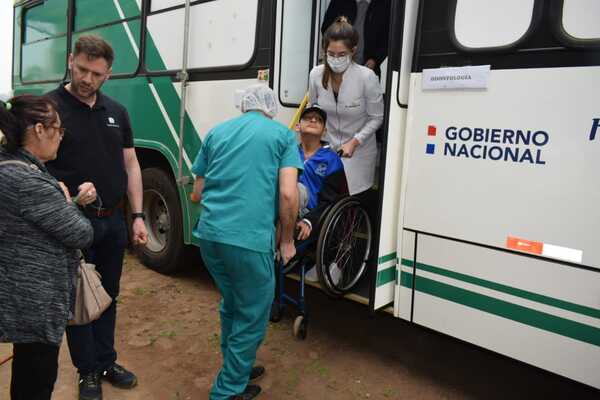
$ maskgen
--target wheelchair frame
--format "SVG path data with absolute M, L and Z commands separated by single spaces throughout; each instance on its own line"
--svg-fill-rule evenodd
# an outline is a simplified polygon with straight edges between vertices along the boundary
M 289 304 L 297 308 L 298 314 L 294 321 L 293 328 L 293 335 L 299 339 L 305 339 L 307 335 L 308 315 L 305 299 L 305 277 L 308 254 L 316 241 L 315 260 L 317 274 L 321 288 L 331 297 L 340 297 L 352 288 L 362 277 L 366 270 L 366 262 L 370 254 L 372 239 L 372 230 L 370 218 L 365 208 L 357 198 L 350 196 L 342 199 L 325 210 L 318 223 L 319 234 L 317 239 L 308 240 L 298 244 L 296 256 L 286 265 L 282 265 L 281 261 L 277 261 L 276 270 L 276 293 L 271 310 L 271 322 L 278 322 L 282 317 L 285 309 Z M 340 281 L 334 282 L 331 271 L 331 265 L 342 258 L 347 261 L 359 263 L 358 267 L 343 287 L 337 287 Z M 299 274 L 299 293 L 297 299 L 286 293 L 284 285 L 286 276 L 296 270 Z M 331 237 L 340 231 L 345 235 L 342 240 L 333 247 L 329 246 Z M 355 238 L 366 241 L 364 246 L 359 246 L 360 255 L 355 259 L 352 253 L 356 243 Z M 333 262 L 327 255 L 329 250 L 334 250 L 336 254 Z M 344 218 L 347 213 L 354 214 L 355 219 L 350 222 Z M 347 268 L 345 263 L 342 268 Z

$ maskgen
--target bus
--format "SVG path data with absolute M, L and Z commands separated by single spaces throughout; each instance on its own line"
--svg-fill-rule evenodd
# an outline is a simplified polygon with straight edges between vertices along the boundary
M 367 312 L 378 310 L 596 388 L 600 388 L 600 189 L 600 102 L 600 1 L 588 0 L 390 0 L 390 44 L 381 83 L 385 93 L 385 119 L 379 143 L 373 244 L 366 274 L 346 297 L 365 304 Z M 279 97 L 279 121 L 289 123 L 307 91 L 309 70 L 322 61 L 320 26 L 329 0 L 31 0 L 14 2 L 13 92 L 45 93 L 68 79 L 67 56 L 79 35 L 95 33 L 110 41 L 116 52 L 113 74 L 102 89 L 127 107 L 135 134 L 135 147 L 143 170 L 144 203 L 151 240 L 139 255 L 143 263 L 166 274 L 189 260 L 186 251 L 196 243 L 191 233 L 199 208 L 188 200 L 194 178 L 189 169 L 207 131 L 216 124 L 239 114 L 233 100 L 240 89 L 258 81 L 270 85 Z

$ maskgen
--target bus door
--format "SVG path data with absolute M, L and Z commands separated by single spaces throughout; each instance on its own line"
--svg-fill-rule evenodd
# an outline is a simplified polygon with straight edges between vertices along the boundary
M 372 310 L 383 309 L 393 313 L 392 303 L 399 304 L 400 299 L 396 297 L 399 280 L 399 261 L 407 255 L 397 249 L 402 249 L 403 238 L 398 236 L 398 220 L 402 218 L 401 207 L 401 199 L 403 155 L 408 98 L 408 87 L 412 56 L 417 5 L 417 0 L 397 0 L 391 2 L 390 40 L 388 59 L 383 63 L 386 67 L 382 69 L 382 86 L 384 90 L 386 104 L 382 140 L 380 144 L 381 156 L 378 171 L 379 212 L 378 243 L 374 269 L 376 273 L 372 274 L 370 306 Z
M 397 315 L 414 322 L 595 387 L 600 387 L 600 248 L 597 244 L 600 230 L 600 187 L 597 174 L 600 169 L 600 115 L 596 94 L 600 83 L 600 30 L 597 21 L 600 3 L 594 1 L 482 0 L 424 0 L 420 2 L 415 53 L 409 87 L 402 213 L 400 223 L 403 237 Z
M 395 33 L 390 33 L 393 55 L 384 62 L 393 73 L 382 73 L 381 83 L 386 92 L 386 122 L 382 128 L 383 132 L 390 129 L 394 132 L 388 135 L 383 134 L 380 146 L 382 156 L 378 165 L 377 201 L 374 207 L 377 215 L 373 225 L 374 239 L 368 272 L 346 296 L 351 299 L 370 306 L 371 310 L 379 309 L 393 303 L 396 278 L 396 238 L 398 203 L 400 180 L 399 181 L 404 120 L 406 112 L 405 106 L 401 107 L 400 103 L 406 104 L 407 89 L 399 89 L 400 75 L 404 74 L 403 87 L 407 86 L 410 69 L 410 57 L 400 66 L 403 52 L 412 50 L 412 32 L 404 34 L 404 0 L 390 1 L 395 17 L 390 19 L 394 24 Z M 307 92 L 309 73 L 312 67 L 322 62 L 323 54 L 320 48 L 321 40 L 321 25 L 330 0 L 282 0 L 278 2 L 273 86 L 278 95 L 281 107 L 278 119 L 285 123 L 291 121 L 297 108 Z M 410 11 L 415 15 L 416 6 L 411 3 Z M 405 100 L 399 100 L 399 96 L 403 96 Z M 394 155 L 386 158 L 386 153 Z M 376 223 L 382 220 L 381 227 Z

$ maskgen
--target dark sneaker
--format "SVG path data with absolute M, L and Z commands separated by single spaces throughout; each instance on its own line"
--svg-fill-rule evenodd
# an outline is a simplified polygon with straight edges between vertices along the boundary
M 116 387 L 124 389 L 129 389 L 134 387 L 137 383 L 137 377 L 131 372 L 127 370 L 121 366 L 115 363 L 108 368 L 102 371 L 102 379 L 106 380 Z
M 258 365 L 253 367 L 250 374 L 249 379 L 250 382 L 258 380 L 264 376 L 265 372 L 265 368 L 262 366 Z
M 229 400 L 251 400 L 257 397 L 261 391 L 261 390 L 260 386 L 256 385 L 247 385 L 247 386 L 243 393 L 233 396 L 230 397 Z
M 102 400 L 102 392 L 99 374 L 95 372 L 90 374 L 80 375 L 79 380 L 79 400 Z

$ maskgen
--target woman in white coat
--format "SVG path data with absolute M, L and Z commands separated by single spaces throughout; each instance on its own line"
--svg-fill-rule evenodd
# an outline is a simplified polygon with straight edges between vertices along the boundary
M 325 63 L 312 69 L 309 81 L 309 104 L 317 104 L 327 112 L 327 134 L 325 138 L 334 149 L 341 152 L 351 195 L 359 194 L 371 188 L 374 182 L 377 153 L 375 133 L 382 124 L 384 110 L 382 90 L 377 77 L 373 71 L 352 61 L 359 39 L 358 33 L 345 17 L 339 17 L 326 31 L 323 38 L 323 49 L 326 55 Z

